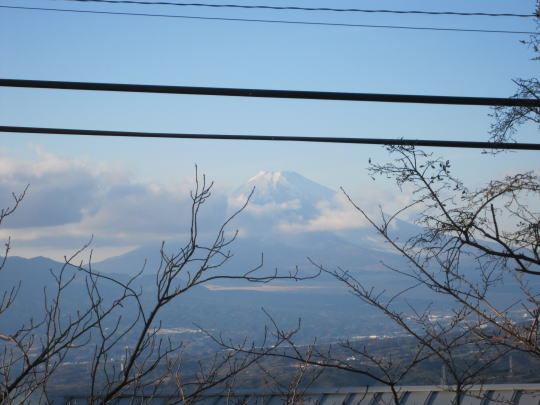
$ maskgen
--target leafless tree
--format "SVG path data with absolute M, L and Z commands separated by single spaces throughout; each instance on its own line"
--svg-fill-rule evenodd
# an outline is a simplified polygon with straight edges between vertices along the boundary
M 518 173 L 494 180 L 477 189 L 470 189 L 451 173 L 451 161 L 410 147 L 391 147 L 387 150 L 397 158 L 386 164 L 370 163 L 369 174 L 394 180 L 400 189 L 407 188 L 413 195 L 412 203 L 389 215 L 382 210 L 378 220 L 358 205 L 343 191 L 351 203 L 393 249 L 407 260 L 407 266 L 386 266 L 397 274 L 406 276 L 411 282 L 411 288 L 385 298 L 385 291 L 377 291 L 359 281 L 354 274 L 341 268 L 329 269 L 314 263 L 321 270 L 331 274 L 343 283 L 363 301 L 380 310 L 417 342 L 417 353 L 427 353 L 419 362 L 437 358 L 447 370 L 448 378 L 443 384 L 452 383 L 456 403 L 460 403 L 469 386 L 489 382 L 489 368 L 513 351 L 520 351 L 539 359 L 539 338 L 540 294 L 536 277 L 540 276 L 540 180 L 534 172 Z M 491 141 L 511 142 L 520 126 L 528 123 L 540 127 L 540 108 L 494 107 L 492 116 Z M 411 291 L 432 291 L 435 297 L 444 297 L 452 306 L 452 313 L 444 322 L 432 321 L 430 308 L 421 309 L 410 307 L 408 313 L 396 309 L 394 302 Z M 419 230 L 411 239 L 401 241 L 392 231 L 397 218 L 410 211 Z M 517 90 L 513 97 L 540 99 L 540 84 L 537 77 L 516 80 Z M 517 292 L 511 304 L 498 302 L 495 290 L 505 282 L 514 284 Z M 534 60 L 539 60 L 539 33 L 524 41 L 535 53 Z M 540 0 L 535 12 L 540 18 Z M 408 372 L 408 368 L 396 368 Z
M 259 361 L 256 363 L 258 367 L 262 372 L 267 381 L 267 385 L 271 388 L 273 392 L 280 394 L 282 402 L 288 404 L 303 404 L 307 390 L 319 379 L 324 371 L 324 368 L 317 364 L 316 357 L 316 349 L 317 339 L 315 338 L 311 344 L 307 345 L 303 352 L 303 356 L 304 361 L 295 361 L 292 366 L 297 370 L 291 376 L 283 372 L 282 365 L 278 365 L 276 370 Z M 286 332 L 282 331 L 274 335 L 277 339 L 271 347 L 269 351 L 260 359 L 265 360 L 269 357 L 274 357 L 273 351 L 285 343 L 290 343 L 292 338 L 300 329 L 300 321 L 297 327 Z M 274 329 L 277 330 L 278 325 L 268 312 L 263 310 L 272 324 Z M 224 341 L 221 340 L 217 342 L 222 345 Z M 252 350 L 257 348 L 253 347 Z
M 494 107 L 492 117 L 494 118 L 490 133 L 492 142 L 505 142 L 514 140 L 515 135 L 518 127 L 524 124 L 529 123 L 540 128 L 540 108 L 536 107 Z M 513 98 L 524 98 L 539 99 L 540 95 L 540 83 L 537 77 L 524 79 L 520 78 L 513 80 L 517 88 Z M 540 61 L 540 32 L 540 1 L 537 0 L 535 13 L 536 15 L 537 33 L 531 35 L 528 39 L 520 42 L 530 47 L 535 55 L 531 60 Z
M 135 284 L 141 273 L 125 281 L 94 271 L 91 265 L 91 253 L 88 265 L 78 259 L 88 245 L 68 257 L 60 270 L 51 272 L 55 283 L 52 291 L 44 290 L 44 313 L 39 321 L 31 319 L 14 332 L 0 335 L 3 345 L 0 354 L 0 404 L 23 403 L 33 395 L 39 394 L 41 403 L 49 403 L 49 383 L 68 356 L 79 350 L 92 351 L 92 361 L 87 379 L 89 388 L 86 400 L 93 404 L 108 404 L 120 398 L 131 398 L 133 403 L 148 403 L 167 388 L 177 387 L 170 393 L 170 403 L 192 403 L 207 389 L 227 386 L 239 372 L 251 366 L 265 352 L 255 355 L 246 355 L 247 351 L 229 351 L 216 354 L 212 360 L 203 364 L 195 376 L 185 375 L 182 369 L 181 344 L 176 344 L 162 335 L 159 314 L 178 297 L 193 288 L 213 280 L 232 279 L 261 283 L 279 279 L 302 280 L 298 273 L 279 274 L 275 272 L 265 275 L 260 273 L 262 257 L 257 265 L 239 275 L 226 274 L 220 269 L 233 255 L 229 249 L 238 235 L 227 231 L 228 224 L 247 206 L 249 198 L 242 207 L 225 220 L 210 243 L 200 242 L 199 225 L 200 209 L 211 195 L 213 183 L 207 183 L 205 176 L 196 175 L 194 190 L 191 195 L 191 222 L 188 242 L 174 254 L 168 254 L 162 245 L 161 261 L 156 273 L 153 303 L 149 306 L 142 301 L 142 289 Z M 67 289 L 83 276 L 87 296 L 81 298 L 82 305 L 74 305 L 72 310 L 66 309 L 65 294 Z M 0 315 L 16 301 L 19 286 L 3 291 L 0 303 Z M 0 211 L 0 223 L 15 211 L 25 194 L 14 195 L 14 207 Z M 113 298 L 103 296 L 103 285 L 113 286 L 116 294 Z M 120 361 L 114 361 L 113 357 L 125 343 L 127 336 L 132 340 L 125 347 Z M 8 239 L 0 270 L 4 270 L 10 245 Z M 134 309 L 130 316 L 126 308 Z
M 400 387 L 409 375 L 426 363 L 435 361 L 444 368 L 446 376 L 439 383 L 455 394 L 455 403 L 460 404 L 471 387 L 490 383 L 490 368 L 515 350 L 539 357 L 539 336 L 540 298 L 535 278 L 540 275 L 539 236 L 540 213 L 537 209 L 540 193 L 540 183 L 533 173 L 511 175 L 471 191 L 452 175 L 450 162 L 410 147 L 389 147 L 389 152 L 398 156 L 393 162 L 382 164 L 371 163 L 371 174 L 395 179 L 399 187 L 412 190 L 413 201 L 393 214 L 382 212 L 377 220 L 349 198 L 351 203 L 389 245 L 405 259 L 407 263 L 397 266 L 385 265 L 388 269 L 410 280 L 410 285 L 392 295 L 365 285 L 354 273 L 339 267 L 332 269 L 311 261 L 321 271 L 331 275 L 347 286 L 353 294 L 388 317 L 415 343 L 408 348 L 377 352 L 371 347 L 347 341 L 335 344 L 304 347 L 294 341 L 295 331 L 285 331 L 271 319 L 272 333 L 281 339 L 284 345 L 264 355 L 289 359 L 327 369 L 335 369 L 364 375 L 391 389 L 393 403 L 400 404 Z M 427 295 L 430 291 L 433 297 L 443 297 L 449 305 L 449 314 L 442 319 L 435 319 L 430 306 L 421 308 L 411 305 L 404 311 L 403 304 L 410 293 Z M 393 234 L 395 220 L 409 210 L 419 228 L 417 234 L 407 240 L 401 240 Z M 505 282 L 512 283 L 519 293 L 511 304 L 499 303 L 495 290 Z M 241 351 L 245 349 L 214 337 L 217 343 L 230 349 Z M 250 354 L 261 354 L 261 350 L 248 349 Z
M 407 265 L 387 268 L 410 279 L 412 288 L 447 298 L 452 304 L 453 313 L 446 324 L 430 321 L 430 311 L 411 308 L 412 315 L 398 311 L 391 304 L 398 296 L 385 299 L 382 293 L 365 286 L 347 271 L 322 269 L 330 273 L 348 286 L 354 294 L 389 317 L 432 355 L 440 359 L 449 372 L 459 403 L 468 385 L 483 383 L 482 376 L 492 364 L 513 350 L 519 350 L 538 357 L 539 340 L 538 325 L 540 302 L 536 285 L 529 283 L 531 278 L 540 275 L 539 236 L 540 212 L 536 211 L 540 191 L 540 183 L 533 173 L 514 174 L 471 191 L 450 173 L 450 162 L 410 147 L 388 147 L 389 151 L 398 157 L 392 162 L 380 165 L 371 162 L 370 170 L 373 175 L 381 175 L 396 180 L 398 187 L 411 187 L 414 198 L 410 204 L 390 216 L 381 211 L 380 219 L 375 219 L 349 198 L 350 202 L 394 250 L 407 260 Z M 420 233 L 403 242 L 391 233 L 397 217 L 411 209 Z M 513 278 L 521 293 L 511 305 L 500 304 L 493 293 L 496 288 Z M 520 310 L 521 320 L 516 317 L 515 310 Z
M 312 344 L 306 345 L 297 344 L 295 337 L 300 328 L 300 320 L 296 328 L 290 329 L 284 329 L 268 314 L 270 327 L 264 331 L 271 334 L 275 343 L 271 346 L 271 350 L 262 350 L 268 348 L 252 346 L 247 347 L 235 344 L 231 341 L 207 332 L 210 337 L 219 345 L 227 349 L 241 352 L 251 355 L 261 355 L 262 360 L 273 358 L 291 360 L 295 362 L 299 371 L 292 376 L 286 390 L 281 389 L 288 403 L 301 403 L 307 388 L 313 384 L 322 374 L 326 370 L 334 370 L 362 375 L 367 377 L 379 384 L 389 386 L 391 390 L 393 401 L 399 403 L 401 393 L 399 385 L 403 378 L 416 366 L 431 356 L 424 348 L 419 346 L 412 356 L 402 356 L 400 352 L 380 354 L 375 354 L 364 346 L 359 346 L 348 341 L 332 344 L 317 344 L 316 339 Z M 275 382 L 272 388 L 281 387 L 279 382 L 283 377 L 283 372 L 279 371 L 279 378 L 275 371 L 267 369 L 264 365 L 260 365 L 263 369 L 266 376 Z M 305 375 L 308 368 L 314 371 L 310 376 Z M 324 267 L 318 266 L 321 271 L 327 271 Z
M 329 369 L 337 369 L 365 375 L 391 388 L 393 402 L 398 404 L 400 399 L 399 386 L 414 369 L 435 360 L 442 365 L 446 375 L 440 383 L 455 393 L 455 403 L 460 404 L 470 388 L 490 382 L 490 368 L 514 351 L 520 351 L 539 359 L 540 294 L 536 278 L 540 275 L 540 213 L 538 209 L 540 182 L 535 172 L 519 173 L 496 179 L 477 189 L 470 189 L 452 174 L 450 161 L 411 147 L 391 146 L 387 149 L 396 159 L 388 163 L 378 164 L 370 161 L 369 174 L 394 180 L 401 190 L 408 189 L 413 197 L 411 203 L 390 215 L 381 210 L 380 218 L 376 218 L 358 205 L 343 191 L 358 213 L 366 219 L 388 245 L 406 261 L 405 265 L 385 267 L 410 280 L 410 286 L 392 295 L 382 289 L 378 291 L 360 281 L 358 275 L 343 268 L 327 268 L 318 263 L 311 262 L 321 271 L 331 275 L 347 286 L 352 293 L 366 303 L 382 312 L 416 343 L 409 354 L 391 352 L 380 355 L 370 348 L 349 342 L 342 342 L 329 347 L 315 346 L 308 352 L 295 343 L 291 333 L 284 341 L 284 347 L 269 354 Z M 494 120 L 490 133 L 492 141 L 507 142 L 513 140 L 519 126 L 529 123 L 540 126 L 540 109 L 536 107 L 494 107 L 492 115 Z M 445 299 L 452 311 L 444 320 L 433 320 L 431 307 L 421 308 L 409 306 L 407 312 L 395 304 L 412 293 L 428 294 Z M 407 240 L 401 240 L 392 233 L 398 217 L 409 213 L 418 227 L 418 233 Z M 515 80 L 517 90 L 514 97 L 540 99 L 540 84 L 537 78 Z M 512 283 L 518 292 L 513 303 L 500 303 L 495 292 L 503 283 Z M 539 34 L 525 41 L 539 55 Z M 274 336 L 283 336 L 287 332 L 273 322 Z M 224 347 L 235 348 L 227 342 L 216 339 Z M 349 362 L 347 358 L 361 358 L 363 362 Z M 540 2 L 537 2 L 537 16 L 540 11 Z
M 17 295 L 20 285 L 14 286 L 11 289 L 2 291 L 0 301 L 0 315 L 8 308 L 11 306 Z M 12 194 L 13 200 L 13 205 L 14 206 L 0 209 L 0 226 L 2 225 L 6 218 L 13 214 L 22 201 L 28 188 L 28 185 L 23 192 L 18 195 L 14 193 Z M 11 246 L 11 240 L 8 238 L 4 245 L 4 254 L 0 261 L 0 272 L 4 269 Z M 0 334 L 0 339 L 6 340 L 10 339 L 6 336 Z

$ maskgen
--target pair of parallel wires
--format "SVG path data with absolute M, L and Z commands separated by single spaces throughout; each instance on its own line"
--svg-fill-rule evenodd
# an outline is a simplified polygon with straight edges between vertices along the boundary
M 225 9 L 240 9 L 281 11 L 330 12 L 343 14 L 350 13 L 417 15 L 473 17 L 491 17 L 538 18 L 538 14 L 509 13 L 470 12 L 450 11 L 397 10 L 377 9 L 314 7 L 282 6 L 239 4 L 226 4 L 160 1 L 128 0 L 54 0 L 63 2 L 92 3 L 116 5 L 168 6 Z M 127 16 L 176 18 L 196 20 L 288 24 L 323 26 L 367 28 L 434 31 L 505 34 L 535 35 L 538 33 L 531 31 L 504 30 L 492 29 L 481 29 L 450 27 L 435 27 L 396 25 L 384 25 L 329 22 L 243 18 L 161 14 L 120 11 L 75 9 L 0 5 L 0 8 L 52 12 Z
M 536 111 L 540 108 L 540 99 L 515 99 L 472 97 L 458 97 L 349 93 L 248 89 L 206 88 L 182 86 L 158 86 L 123 84 L 0 79 L 0 86 L 73 90 L 114 91 L 172 94 L 212 95 L 225 96 L 329 100 L 393 102 L 438 104 L 502 106 L 527 108 Z M 254 135 L 165 133 L 55 128 L 8 126 L 0 126 L 0 132 L 17 133 L 80 135 L 91 136 L 142 137 L 188 139 L 290 141 L 396 145 L 499 149 L 540 150 L 540 144 L 522 143 L 507 143 L 437 140 L 321 137 Z M 403 10 L 280 6 L 237 4 L 190 3 L 182 2 L 126 0 L 55 0 L 83 3 L 127 4 L 132 5 L 194 7 L 288 11 L 385 14 L 405 14 L 443 16 L 538 18 L 538 14 Z M 204 20 L 314 25 L 371 28 L 445 31 L 484 33 L 538 35 L 537 32 L 521 31 L 407 26 L 359 24 L 301 21 L 214 17 L 140 13 L 112 11 L 50 8 L 0 5 L 0 8 L 71 13 L 84 13 L 108 15 L 178 18 Z
M 6 79 L 0 79 L 1 87 L 54 89 L 78 91 L 106 91 L 171 94 L 225 96 L 233 97 L 296 99 L 302 99 L 336 101 L 359 101 L 458 105 L 481 106 L 504 106 L 512 108 L 523 108 L 536 113 L 540 113 L 540 99 L 468 97 L 414 95 L 358 93 L 249 89 L 206 87 L 174 86 L 106 83 L 73 82 Z M 143 132 L 34 127 L 0 126 L 0 132 L 15 133 L 48 134 L 95 136 L 194 139 L 262 141 L 285 141 L 325 143 L 393 145 L 440 147 L 521 150 L 540 150 L 540 143 L 512 143 L 436 140 L 327 137 L 253 135 Z

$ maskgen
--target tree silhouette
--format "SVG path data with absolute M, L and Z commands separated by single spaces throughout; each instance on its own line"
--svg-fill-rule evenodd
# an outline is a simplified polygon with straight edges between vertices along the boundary
M 254 364 L 265 353 L 246 355 L 249 350 L 220 352 L 200 366 L 199 371 L 194 375 L 185 374 L 182 365 L 182 346 L 162 336 L 159 313 L 189 290 L 214 280 L 233 279 L 256 283 L 265 283 L 278 279 L 299 280 L 305 279 L 296 273 L 278 274 L 261 274 L 262 256 L 258 264 L 239 275 L 224 274 L 222 267 L 232 256 L 231 249 L 238 232 L 228 233 L 228 227 L 232 220 L 244 210 L 251 197 L 218 227 L 213 240 L 202 243 L 199 233 L 200 209 L 210 197 L 213 185 L 196 172 L 194 189 L 191 194 L 191 222 L 187 243 L 173 254 L 168 254 L 162 245 L 160 263 L 155 275 L 152 305 L 144 305 L 142 289 L 136 284 L 142 272 L 127 280 L 96 272 L 92 269 L 91 260 L 86 265 L 78 259 L 90 246 L 84 246 L 65 261 L 59 270 L 51 272 L 54 282 L 52 291 L 43 291 L 43 316 L 39 319 L 21 320 L 21 326 L 14 332 L 0 335 L 0 404 L 24 403 L 32 399 L 42 403 L 50 403 L 50 381 L 69 356 L 82 350 L 92 353 L 88 374 L 82 377 L 88 384 L 87 402 L 91 404 L 107 404 L 123 398 L 135 403 L 149 403 L 159 394 L 168 389 L 170 394 L 169 403 L 193 403 L 208 389 L 225 387 L 230 389 L 236 375 Z M 18 295 L 20 284 L 3 290 L 0 301 L 0 316 L 22 297 Z M 66 292 L 76 281 L 85 287 L 80 303 L 66 303 Z M 0 211 L 0 226 L 7 216 L 13 215 L 25 196 L 26 188 L 20 195 L 13 195 L 14 205 Z M 0 271 L 6 271 L 10 243 L 8 239 L 0 267 Z M 105 297 L 104 287 L 115 292 L 115 297 Z M 273 342 L 266 351 L 282 344 L 282 338 Z M 121 360 L 112 361 L 117 352 L 123 352 Z M 243 349 L 250 348 L 249 344 L 244 341 Z

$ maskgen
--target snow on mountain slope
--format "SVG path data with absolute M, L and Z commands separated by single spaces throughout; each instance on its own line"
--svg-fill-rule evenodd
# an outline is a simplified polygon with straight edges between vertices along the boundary
M 254 186 L 256 191 L 252 202 L 256 204 L 263 204 L 271 202 L 281 203 L 293 200 L 298 200 L 303 203 L 312 203 L 333 198 L 336 192 L 307 178 L 297 173 L 286 171 L 274 171 L 270 172 L 262 171 L 249 180 L 237 190 L 235 194 L 247 197 Z
M 390 252 L 382 252 L 380 239 L 372 227 L 359 225 L 360 216 L 349 203 L 333 190 L 306 178 L 298 173 L 283 171 L 263 171 L 252 177 L 229 196 L 229 210 L 232 211 L 242 206 L 254 188 L 254 193 L 246 209 L 230 223 L 229 230 L 240 229 L 239 238 L 232 247 L 235 256 L 225 270 L 234 273 L 253 266 L 263 252 L 266 266 L 271 269 L 276 268 L 290 270 L 299 264 L 311 269 L 306 258 L 310 257 L 318 262 L 328 265 L 339 265 L 352 269 L 376 272 L 382 270 L 379 261 L 384 254 L 392 264 L 398 261 Z M 146 259 L 148 260 L 147 270 L 152 272 L 159 261 L 159 246 L 143 246 L 124 255 L 94 264 L 103 271 L 112 272 L 133 273 L 135 269 L 139 270 Z M 167 241 L 167 247 L 181 245 L 181 241 Z
M 292 214 L 304 218 L 313 217 L 318 211 L 318 203 L 331 201 L 335 197 L 336 192 L 297 173 L 286 171 L 261 171 L 232 193 L 229 202 L 233 208 L 237 208 L 243 204 L 254 189 L 254 192 L 246 211 L 253 214 L 275 214 L 279 212 L 287 218 Z

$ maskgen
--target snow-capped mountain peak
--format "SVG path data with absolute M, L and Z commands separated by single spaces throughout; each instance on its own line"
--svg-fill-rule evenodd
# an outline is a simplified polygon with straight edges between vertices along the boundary
M 264 171 L 260 171 L 259 173 L 248 180 L 248 183 L 256 182 L 257 181 L 262 181 L 274 183 L 274 184 L 280 181 L 284 176 L 283 176 L 281 171 L 270 171 L 272 172 Z
M 332 190 L 297 173 L 288 171 L 262 171 L 252 177 L 232 194 L 230 201 L 237 205 L 243 204 L 253 189 L 255 190 L 248 207 L 248 211 L 257 212 L 263 212 L 276 214 L 278 212 L 293 212 L 304 217 L 309 217 L 313 215 L 318 211 L 317 206 L 321 201 L 329 201 L 333 199 L 336 193 Z

